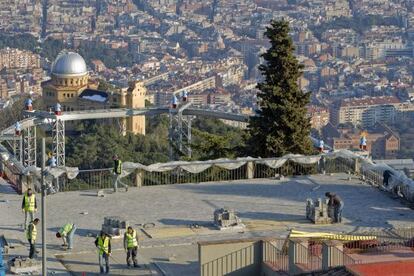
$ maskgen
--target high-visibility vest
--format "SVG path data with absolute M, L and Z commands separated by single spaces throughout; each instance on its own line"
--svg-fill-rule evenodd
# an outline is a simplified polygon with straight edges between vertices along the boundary
M 98 248 L 100 249 L 99 254 L 102 255 L 103 255 L 103 253 L 109 254 L 109 237 L 105 237 L 103 240 L 101 236 L 99 236 L 98 239 Z
M 37 235 L 37 231 L 36 226 L 32 221 L 29 225 L 26 236 L 28 240 L 32 240 L 32 242 L 36 240 Z M 29 230 L 32 229 L 31 231 Z
M 114 172 L 117 174 L 121 174 L 122 170 L 122 162 L 121 160 L 117 160 L 115 161 Z
M 73 229 L 73 225 L 72 223 L 68 223 L 64 225 L 59 231 L 59 232 L 61 236 L 65 236 Z
M 35 210 L 35 203 L 36 199 L 34 194 L 33 194 L 30 196 L 29 196 L 26 194 L 25 193 L 24 200 L 25 200 L 24 209 L 27 212 L 34 212 Z
M 132 234 L 130 234 L 127 232 L 126 231 L 127 243 L 127 248 L 133 248 L 138 246 L 138 242 L 136 238 L 136 232 L 137 231 L 133 230 Z

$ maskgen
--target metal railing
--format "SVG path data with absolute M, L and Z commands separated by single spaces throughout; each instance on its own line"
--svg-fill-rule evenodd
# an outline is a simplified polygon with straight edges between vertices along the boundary
M 414 247 L 414 228 L 395 228 L 390 229 L 384 229 L 373 231 L 358 233 L 358 235 L 375 236 L 376 238 L 375 240 L 361 241 L 349 242 L 344 244 L 344 252 L 348 254 L 355 253 L 376 253 L 380 254 L 385 252 L 389 252 L 393 250 L 401 250 L 399 249 L 412 250 Z
M 253 243 L 252 245 L 245 247 L 215 259 L 207 263 L 201 265 L 201 275 L 204 276 L 204 275 L 208 276 L 212 275 L 216 276 L 223 275 L 228 275 L 236 271 L 244 269 L 249 266 L 255 265 L 255 247 Z
M 363 262 L 360 260 L 356 260 L 343 251 L 338 248 L 334 247 L 331 247 L 331 249 L 330 260 L 332 265 L 329 267 L 347 266 L 345 265 L 359 264 Z
M 322 259 L 320 255 L 319 254 L 315 254 L 309 246 L 307 247 L 302 244 L 298 243 L 296 245 L 296 254 L 295 263 L 298 267 L 298 268 L 304 272 L 318 271 L 322 270 Z
M 165 185 L 187 183 L 195 183 L 225 181 L 242 180 L 254 178 L 273 178 L 279 176 L 311 175 L 323 172 L 329 173 L 352 172 L 354 168 L 354 160 L 349 160 L 339 157 L 326 160 L 312 164 L 302 164 L 294 162 L 290 160 L 277 168 L 272 168 L 256 160 L 247 163 L 235 169 L 227 169 L 214 165 L 204 171 L 197 173 L 191 173 L 178 167 L 171 170 L 162 172 L 140 170 L 140 186 Z M 71 180 L 63 180 L 62 191 L 89 190 L 112 188 L 112 169 L 108 168 L 103 169 L 81 170 L 76 178 Z M 128 177 L 122 178 L 122 182 L 132 186 L 136 181 L 137 174 L 132 172 Z
M 263 241 L 263 262 L 272 268 L 272 270 L 280 273 L 284 273 L 288 274 L 289 270 L 289 259 L 287 249 L 285 246 L 287 241 L 284 239 L 277 239 L 279 240 L 267 241 Z

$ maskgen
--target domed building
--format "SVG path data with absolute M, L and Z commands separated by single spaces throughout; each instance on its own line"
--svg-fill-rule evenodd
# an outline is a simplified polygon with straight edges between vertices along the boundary
M 51 79 L 42 84 L 43 96 L 44 103 L 48 110 L 53 109 L 56 103 L 60 103 L 62 107 L 62 112 L 67 112 L 81 110 L 90 110 L 127 107 L 126 108 L 145 108 L 145 100 L 146 90 L 142 82 L 138 81 L 132 82 L 128 88 L 122 89 L 116 93 L 97 90 L 96 82 L 90 80 L 85 60 L 78 53 L 67 51 L 63 51 L 58 55 L 51 68 Z M 123 133 L 129 132 L 145 135 L 145 116 L 136 116 L 123 119 L 121 126 Z

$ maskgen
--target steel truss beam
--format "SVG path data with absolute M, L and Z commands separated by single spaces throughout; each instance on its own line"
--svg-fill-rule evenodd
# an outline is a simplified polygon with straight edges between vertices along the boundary
M 170 158 L 172 160 L 177 159 L 177 155 L 184 155 L 190 158 L 192 157 L 191 141 L 192 137 L 191 132 L 191 122 L 194 116 L 183 115 L 183 111 L 191 105 L 188 103 L 176 109 L 170 109 L 169 116 L 170 121 L 169 132 Z
M 56 162 L 57 166 L 65 166 L 65 122 L 61 120 L 57 119 L 53 122 L 52 127 L 53 149 L 53 153 L 56 159 Z
M 36 145 L 36 126 L 34 125 L 22 130 L 23 140 L 23 165 L 26 167 L 32 166 L 36 166 L 36 154 L 37 150 Z

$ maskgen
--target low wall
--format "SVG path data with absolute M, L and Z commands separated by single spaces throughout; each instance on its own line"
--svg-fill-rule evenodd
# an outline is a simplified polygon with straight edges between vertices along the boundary
M 262 241 L 259 239 L 244 239 L 240 240 L 235 240 L 211 242 L 198 242 L 199 250 L 200 274 L 202 276 L 211 276 L 230 275 L 239 276 L 260 275 L 262 263 Z

